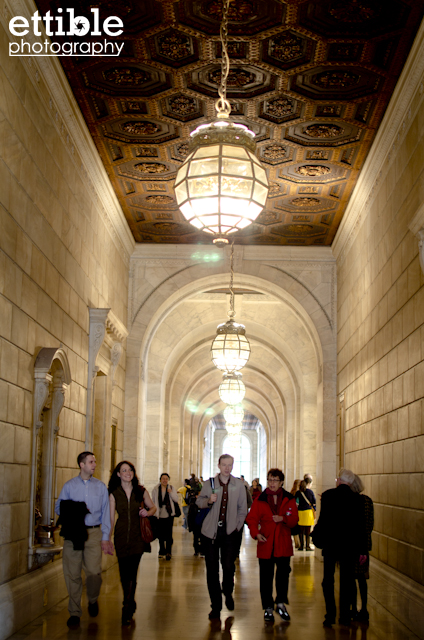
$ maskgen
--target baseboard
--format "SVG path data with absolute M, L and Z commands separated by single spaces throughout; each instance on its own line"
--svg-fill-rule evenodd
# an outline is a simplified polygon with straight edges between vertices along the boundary
M 373 598 L 403 624 L 420 638 L 424 640 L 424 587 L 413 580 L 388 566 L 375 558 L 371 558 L 370 565 L 370 578 L 368 588 L 369 597 Z
M 61 561 L 56 561 L 43 567 L 22 576 L 0 586 L 0 640 L 4 640 L 14 633 L 34 620 L 52 607 L 56 605 L 67 596 Z
M 62 559 L 59 559 L 0 586 L 0 640 L 4 640 L 35 620 L 44 613 L 64 600 L 68 598 L 68 595 L 63 575 Z M 115 556 L 103 556 L 102 565 L 103 572 L 111 567 L 117 561 Z M 83 584 L 86 578 L 83 573 Z

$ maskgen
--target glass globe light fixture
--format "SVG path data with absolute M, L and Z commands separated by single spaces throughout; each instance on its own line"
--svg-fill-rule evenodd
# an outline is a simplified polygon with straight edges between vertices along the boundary
M 244 398 L 246 390 L 245 386 L 242 380 L 242 374 L 236 372 L 232 373 L 223 373 L 223 379 L 219 387 L 219 395 L 221 400 L 228 405 L 234 405 L 240 403 Z
M 255 154 L 254 132 L 242 124 L 230 121 L 231 106 L 226 97 L 226 89 L 230 63 L 227 44 L 228 28 L 228 12 L 230 0 L 222 0 L 223 10 L 220 28 L 220 37 L 222 49 L 220 85 L 218 89 L 219 98 L 216 102 L 217 120 L 209 124 L 202 124 L 190 134 L 189 154 L 177 173 L 174 187 L 177 203 L 185 219 L 197 228 L 215 236 L 214 241 L 219 244 L 228 244 L 228 235 L 246 227 L 255 220 L 264 207 L 268 191 L 268 180 L 264 169 Z
M 226 427 L 225 427 L 229 436 L 232 436 L 241 435 L 242 429 L 242 423 L 239 423 L 234 425 L 227 423 L 226 422 Z
M 214 364 L 220 370 L 230 374 L 238 371 L 243 368 L 249 359 L 250 355 L 250 344 L 245 335 L 245 326 L 234 321 L 235 312 L 233 282 L 234 274 L 233 266 L 234 252 L 234 243 L 231 244 L 230 265 L 231 275 L 229 288 L 230 292 L 230 309 L 227 314 L 229 318 L 225 323 L 218 325 L 216 336 L 212 343 L 211 350 L 211 357 Z
M 240 435 L 229 435 L 227 440 L 229 449 L 234 451 L 234 450 L 240 449 L 241 439 Z
M 174 187 L 177 203 L 185 219 L 198 229 L 222 238 L 248 226 L 258 217 L 265 204 L 268 191 L 268 182 L 265 171 L 255 155 L 254 133 L 242 124 L 222 120 L 206 125 L 201 125 L 191 133 L 192 140 L 189 146 L 189 155 L 178 171 Z
M 244 415 L 244 411 L 241 403 L 236 405 L 229 405 L 225 408 L 224 413 L 224 417 L 227 423 L 233 425 L 237 424 L 242 423 Z
M 235 322 L 232 317 L 226 322 L 217 326 L 217 334 L 211 346 L 211 357 L 215 366 L 222 371 L 229 373 L 233 373 L 243 368 L 247 362 L 250 356 L 250 344 L 245 335 L 245 326 Z

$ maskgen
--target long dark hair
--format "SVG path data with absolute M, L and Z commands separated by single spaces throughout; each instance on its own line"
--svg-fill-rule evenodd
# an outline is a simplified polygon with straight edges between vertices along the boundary
M 137 501 L 141 501 L 143 499 L 144 489 L 140 484 L 138 479 L 134 465 L 128 461 L 124 460 L 119 462 L 112 473 L 111 477 L 109 481 L 108 488 L 109 494 L 113 493 L 117 488 L 121 486 L 121 479 L 118 475 L 122 466 L 126 464 L 130 467 L 134 475 L 132 480 L 133 490 L 135 497 Z

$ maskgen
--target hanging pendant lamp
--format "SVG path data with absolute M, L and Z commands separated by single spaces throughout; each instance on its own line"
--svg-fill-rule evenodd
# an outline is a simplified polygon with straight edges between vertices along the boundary
M 242 423 L 240 423 L 233 425 L 228 423 L 227 422 L 225 427 L 229 436 L 240 436 L 242 431 Z
M 229 435 L 228 438 L 228 445 L 229 449 L 234 451 L 239 449 L 241 444 L 241 436 L 239 435 Z
M 234 321 L 235 312 L 233 283 L 234 273 L 233 267 L 234 251 L 234 245 L 233 242 L 231 246 L 230 267 L 231 274 L 230 281 L 230 310 L 227 314 L 229 318 L 225 323 L 218 325 L 216 337 L 213 341 L 211 348 L 211 357 L 214 364 L 220 370 L 229 374 L 236 372 L 243 368 L 249 359 L 250 355 L 250 344 L 245 335 L 245 326 Z
M 224 413 L 224 417 L 227 424 L 235 425 L 242 423 L 244 415 L 244 410 L 241 404 L 236 405 L 229 405 L 225 408 Z
M 228 244 L 228 235 L 248 226 L 258 217 L 265 204 L 268 191 L 268 181 L 265 171 L 255 154 L 255 134 L 244 125 L 230 121 L 231 106 L 225 95 L 230 64 L 227 47 L 229 0 L 223 0 L 223 13 L 220 31 L 222 50 L 221 83 L 218 90 L 219 98 L 216 102 L 217 120 L 209 124 L 202 124 L 190 134 L 189 154 L 177 174 L 174 188 L 178 205 L 185 219 L 197 228 L 215 236 L 214 241 L 221 244 Z
M 223 379 L 219 387 L 219 395 L 221 400 L 228 405 L 234 405 L 240 403 L 243 399 L 245 395 L 246 389 L 242 379 L 241 373 L 236 372 L 232 373 L 223 373 Z

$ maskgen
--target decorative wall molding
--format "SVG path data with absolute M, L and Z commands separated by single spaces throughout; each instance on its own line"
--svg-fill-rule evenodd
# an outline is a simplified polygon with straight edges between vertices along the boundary
M 421 268 L 423 273 L 424 273 L 424 228 L 422 228 L 418 233 L 418 238 L 419 240 L 418 244 L 419 248 L 419 255 Z
M 19 62 L 25 69 L 39 97 L 44 104 L 47 111 L 51 113 L 51 121 L 62 139 L 71 159 L 87 187 L 93 196 L 116 247 L 127 266 L 135 243 L 111 183 L 69 85 L 58 58 L 53 56 L 19 56 Z M 5 0 L 0 16 L 0 20 L 10 41 L 15 41 L 8 28 L 9 20 L 15 16 L 24 16 L 29 22 L 37 7 L 33 0 Z M 47 37 L 44 32 L 42 36 L 37 37 L 30 31 L 26 38 L 29 41 L 42 43 Z
M 409 56 L 403 70 L 373 144 L 363 168 L 347 208 L 332 245 L 332 251 L 338 262 L 342 263 L 351 247 L 358 233 L 376 194 L 385 170 L 385 163 L 394 158 L 394 152 L 401 144 L 415 115 L 411 110 L 411 105 L 415 95 L 419 93 L 421 98 L 416 107 L 416 111 L 421 108 L 424 98 L 424 86 L 423 82 L 424 66 L 424 20 L 419 29 Z
M 88 369 L 87 392 L 86 427 L 86 449 L 91 451 L 93 442 L 94 388 L 94 380 L 99 370 L 98 360 L 101 349 L 104 344 L 107 346 L 107 359 L 110 364 L 110 377 L 112 390 L 114 385 L 114 378 L 123 350 L 123 341 L 128 337 L 128 331 L 125 326 L 115 315 L 110 308 L 89 308 L 89 346 Z M 108 402 L 111 407 L 112 399 L 110 395 Z
M 36 545 L 35 509 L 37 505 L 37 495 L 39 495 L 40 505 L 44 525 L 49 525 L 52 515 L 55 478 L 56 458 L 56 440 L 59 430 L 59 416 L 64 404 L 66 392 L 72 380 L 68 359 L 65 351 L 61 348 L 42 348 L 36 356 L 34 367 L 33 426 L 32 433 L 31 480 L 29 510 L 28 566 L 29 570 L 37 568 L 48 562 L 61 551 L 62 547 Z M 41 483 L 37 492 L 37 482 Z
M 410 231 L 418 238 L 419 255 L 421 268 L 424 274 L 424 202 L 419 208 L 417 212 L 409 225 Z

